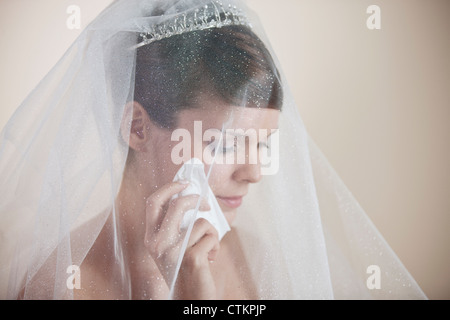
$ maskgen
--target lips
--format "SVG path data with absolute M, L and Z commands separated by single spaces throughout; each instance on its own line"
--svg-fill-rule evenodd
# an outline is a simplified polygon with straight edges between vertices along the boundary
M 242 200 L 243 196 L 239 196 L 227 197 L 216 196 L 217 199 L 225 205 L 231 208 L 235 208 L 239 207 L 242 203 Z

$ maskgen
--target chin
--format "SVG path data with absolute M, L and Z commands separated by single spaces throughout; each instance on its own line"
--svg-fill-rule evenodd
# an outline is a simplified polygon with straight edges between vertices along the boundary
M 236 216 L 236 209 L 226 210 L 228 211 L 223 210 L 223 213 L 227 221 L 231 228 Z

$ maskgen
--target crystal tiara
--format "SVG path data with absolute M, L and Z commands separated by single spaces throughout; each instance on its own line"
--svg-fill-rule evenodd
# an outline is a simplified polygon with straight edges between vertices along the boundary
M 224 6 L 221 1 L 215 0 L 207 4 L 188 13 L 184 13 L 172 20 L 146 28 L 140 35 L 142 41 L 132 48 L 138 48 L 156 41 L 189 32 L 203 30 L 211 28 L 218 28 L 231 25 L 240 25 L 252 27 L 247 17 L 243 14 L 242 10 L 233 5 Z

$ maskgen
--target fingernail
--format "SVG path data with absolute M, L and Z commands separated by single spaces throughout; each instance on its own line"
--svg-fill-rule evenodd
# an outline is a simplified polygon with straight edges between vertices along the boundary
M 178 180 L 177 182 L 183 185 L 186 185 L 190 183 L 188 180 L 182 179 L 183 180 Z

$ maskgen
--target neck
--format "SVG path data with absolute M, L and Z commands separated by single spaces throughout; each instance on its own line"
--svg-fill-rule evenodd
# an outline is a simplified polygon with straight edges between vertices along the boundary
M 163 298 L 167 298 L 164 290 L 160 291 L 164 284 L 158 284 L 159 289 L 150 288 L 148 279 L 154 277 L 155 273 L 159 272 L 144 243 L 146 228 L 146 199 L 155 190 L 149 190 L 149 183 L 141 180 L 145 179 L 138 173 L 145 168 L 140 168 L 128 164 L 124 172 L 122 184 L 116 200 L 118 231 L 123 251 L 123 259 L 128 268 L 131 282 L 133 295 L 141 297 L 145 295 L 150 296 L 154 295 L 155 291 L 164 292 Z M 144 169 L 149 171 L 149 168 Z
M 146 198 L 155 190 L 149 190 L 149 182 L 144 180 L 142 174 L 138 174 L 144 170 L 149 170 L 149 168 L 140 168 L 131 163 L 127 163 L 124 173 L 121 187 L 116 199 L 117 216 L 117 220 L 119 224 L 119 232 L 126 249 L 126 258 L 133 259 L 137 256 L 144 254 L 146 250 L 144 246 L 144 240 L 146 228 Z

